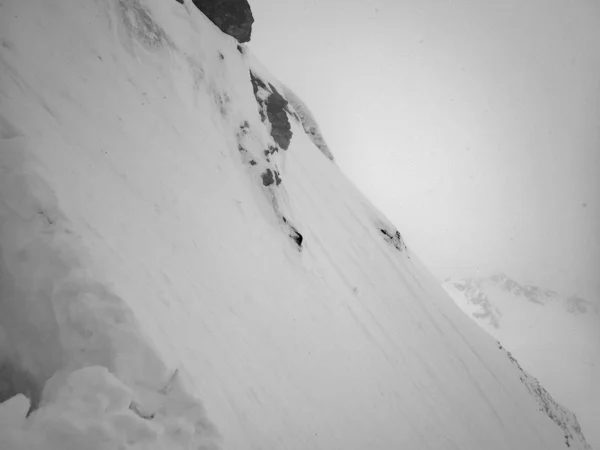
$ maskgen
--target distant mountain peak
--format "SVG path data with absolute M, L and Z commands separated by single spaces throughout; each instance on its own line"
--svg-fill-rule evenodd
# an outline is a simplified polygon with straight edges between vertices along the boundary
M 445 282 L 446 286 L 451 286 L 462 293 L 469 304 L 476 306 L 478 309 L 472 313 L 473 317 L 479 320 L 485 321 L 495 328 L 499 328 L 499 319 L 501 315 L 500 311 L 493 306 L 485 292 L 481 290 L 480 285 L 477 279 L 469 278 L 455 280 L 449 279 Z
M 524 284 L 520 283 L 505 273 L 501 272 L 488 276 L 478 277 L 448 278 L 444 281 L 444 285 L 451 286 L 460 291 L 466 292 L 470 295 L 477 295 L 474 290 L 479 289 L 485 291 L 486 288 L 493 287 L 509 293 L 513 296 L 541 306 L 545 306 L 551 303 L 562 304 L 565 310 L 570 313 L 577 314 L 584 314 L 589 313 L 596 314 L 600 314 L 600 307 L 596 304 L 577 295 L 572 295 L 568 296 L 560 294 L 554 290 L 548 289 L 531 284 Z
M 525 372 L 521 376 L 522 381 L 530 392 L 537 400 L 541 408 L 564 431 L 565 443 L 569 447 L 576 443 L 581 430 L 577 424 L 571 429 L 565 424 L 574 423 L 571 413 L 556 406 L 555 398 L 575 413 L 585 432 L 592 435 L 593 443 L 600 442 L 600 434 L 595 429 L 600 413 L 600 404 L 591 390 L 582 389 L 581 386 L 594 386 L 598 375 L 594 372 L 597 365 L 598 352 L 600 309 L 598 305 L 577 295 L 568 296 L 531 284 L 521 284 L 503 272 L 481 277 L 449 278 L 443 284 L 444 288 L 462 311 L 501 343 L 515 355 L 508 354 L 509 358 L 521 369 L 515 358 L 519 359 L 525 370 L 539 378 L 542 384 Z
M 511 279 L 506 273 L 502 272 L 491 275 L 489 278 L 491 280 L 500 283 L 502 283 L 508 280 L 512 280 Z
M 571 295 L 565 300 L 565 304 L 567 311 L 573 314 L 584 314 L 588 313 L 595 314 L 600 314 L 600 307 L 596 304 L 595 304 L 576 295 Z

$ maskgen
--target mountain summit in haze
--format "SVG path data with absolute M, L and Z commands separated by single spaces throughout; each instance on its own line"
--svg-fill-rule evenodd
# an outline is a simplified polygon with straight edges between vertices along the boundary
M 243 42 L 250 37 L 251 16 L 244 3 L 179 0 L 1 0 L 0 7 L 0 442 L 1 450 L 380 449 L 543 450 L 589 449 L 575 416 L 560 405 L 489 336 L 464 316 L 404 242 L 401 233 L 343 176 L 307 108 L 266 70 Z M 208 7 L 207 18 L 196 6 Z
M 594 446 L 600 448 L 600 436 L 596 425 L 600 422 L 600 391 L 597 385 L 600 374 L 598 366 L 600 362 L 600 309 L 598 304 L 575 295 L 565 295 L 530 284 L 522 284 L 503 273 L 485 277 L 447 279 L 443 285 L 457 305 L 478 324 L 495 338 L 516 357 L 526 370 L 535 375 L 548 390 L 576 413 L 586 435 Z

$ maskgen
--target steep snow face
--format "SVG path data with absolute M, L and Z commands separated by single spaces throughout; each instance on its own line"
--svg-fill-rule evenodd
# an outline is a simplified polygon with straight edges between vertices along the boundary
M 395 227 L 376 211 L 292 121 L 293 136 L 287 152 L 277 148 L 259 112 L 249 72 L 266 74 L 253 65 L 250 52 L 222 33 L 188 1 L 96 0 L 31 1 L 5 0 L 0 3 L 0 387 L 0 449 L 191 449 L 227 448 L 332 449 L 448 448 L 473 449 L 566 449 L 565 431 L 539 409 L 538 400 L 519 378 L 522 374 L 486 334 L 463 315 L 405 245 Z M 574 419 L 569 419 L 570 448 L 587 448 Z
M 596 425 L 600 422 L 600 391 L 596 383 L 600 376 L 600 311 L 597 304 L 573 295 L 569 296 L 531 285 L 523 285 L 504 274 L 498 274 L 489 277 L 447 280 L 443 285 L 459 307 L 514 354 L 526 370 L 538 377 L 542 384 L 560 401 L 576 413 L 585 434 L 594 448 L 600 448 L 600 433 Z

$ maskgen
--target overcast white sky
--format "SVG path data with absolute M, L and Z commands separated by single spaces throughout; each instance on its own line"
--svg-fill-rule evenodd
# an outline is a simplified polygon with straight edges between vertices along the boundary
M 300 95 L 314 113 L 342 170 L 398 227 L 410 245 L 437 276 L 473 275 L 502 270 L 519 280 L 600 299 L 600 0 L 509 0 L 501 1 L 459 0 L 249 0 L 256 20 L 250 46 L 272 73 Z

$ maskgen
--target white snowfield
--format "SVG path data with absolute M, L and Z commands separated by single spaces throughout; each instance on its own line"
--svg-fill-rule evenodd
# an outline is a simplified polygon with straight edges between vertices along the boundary
M 273 143 L 259 115 L 249 76 L 248 48 L 241 54 L 233 38 L 223 34 L 187 0 L 182 5 L 173 0 L 0 0 L 0 395 L 0 450 L 192 449 L 508 449 L 589 449 L 573 418 L 561 429 L 542 409 L 517 368 L 491 338 L 461 312 L 402 242 L 395 229 L 313 144 L 294 121 L 291 147 L 267 158 L 263 151 Z M 278 169 L 283 182 L 265 187 L 260 178 L 267 169 Z M 303 236 L 300 248 L 292 237 L 293 228 Z

